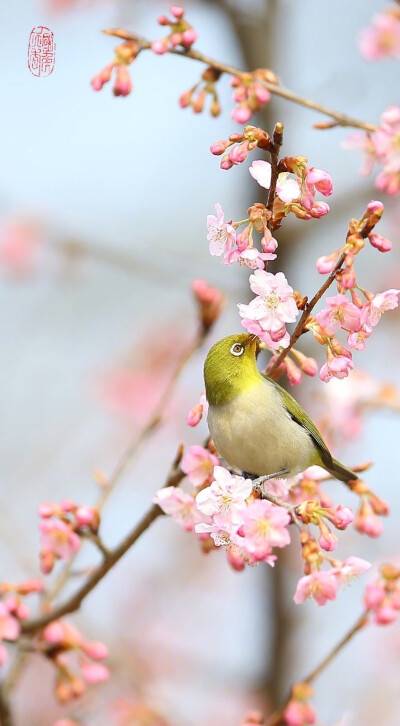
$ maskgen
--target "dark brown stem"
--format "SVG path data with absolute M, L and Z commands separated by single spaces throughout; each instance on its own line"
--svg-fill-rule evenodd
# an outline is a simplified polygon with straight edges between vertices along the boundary
M 7 697 L 2 688 L 0 688 L 0 726 L 13 726 L 13 720 L 10 706 L 9 701 Z
M 368 611 L 364 611 L 355 623 L 345 635 L 334 647 L 320 663 L 303 679 L 299 682 L 310 684 L 317 678 L 334 659 L 338 654 L 352 639 L 368 622 Z M 265 726 L 279 726 L 286 723 L 284 719 L 284 712 L 290 699 L 290 695 L 285 699 L 285 703 L 270 716 L 266 721 Z
M 283 141 L 283 133 L 284 127 L 282 123 L 278 122 L 275 126 L 272 139 L 273 139 L 272 147 L 270 152 L 271 164 L 271 180 L 268 197 L 267 206 L 268 210 L 272 213 L 278 175 L 279 154 Z
M 279 85 L 261 79 L 257 81 L 271 92 L 271 94 L 280 96 L 294 103 L 310 108 L 335 120 L 337 125 L 358 128 L 368 131 L 374 132 L 377 126 L 351 117 L 305 98 Z M 218 61 L 196 50 L 186 50 L 168 49 L 169 53 L 192 59 L 204 63 L 208 66 L 212 67 L 223 73 L 238 77 L 242 77 L 244 72 L 230 65 Z M 103 32 L 109 35 L 128 40 L 134 40 L 138 42 L 142 50 L 150 49 L 151 43 L 147 39 L 141 38 L 134 34 L 122 29 L 106 29 Z

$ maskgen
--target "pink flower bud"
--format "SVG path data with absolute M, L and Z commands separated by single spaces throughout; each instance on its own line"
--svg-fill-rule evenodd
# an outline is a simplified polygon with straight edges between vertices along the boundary
M 83 663 L 81 667 L 83 677 L 88 684 L 94 684 L 106 681 L 109 677 L 109 670 L 104 665 L 97 663 Z
M 360 532 L 366 534 L 371 537 L 378 537 L 382 533 L 383 525 L 380 519 L 375 515 L 369 502 L 364 501 L 361 506 L 355 520 L 355 528 Z
M 76 508 L 76 503 L 69 499 L 65 499 L 60 502 L 60 508 L 64 513 L 74 512 Z
M 381 252 L 387 252 L 392 249 L 392 245 L 391 241 L 379 234 L 374 233 L 370 233 L 368 236 L 371 245 L 377 249 Z
M 317 271 L 321 274 L 328 274 L 333 271 L 339 254 L 339 252 L 336 252 L 328 256 L 322 256 L 317 259 L 316 264 Z
M 168 18 L 164 15 L 160 15 L 157 20 L 158 24 L 162 25 L 160 26 L 165 26 L 169 24 L 169 22 Z
M 43 634 L 45 640 L 50 643 L 53 644 L 59 643 L 63 641 L 65 636 L 65 631 L 63 625 L 60 621 L 53 621 L 47 625 L 44 629 Z
M 189 106 L 191 102 L 192 96 L 192 92 L 190 91 L 185 91 L 179 98 L 179 104 L 181 108 L 185 108 Z
M 240 555 L 237 548 L 234 546 L 232 546 L 227 549 L 226 553 L 228 562 L 232 568 L 236 571 L 241 571 L 245 568 L 245 564 L 243 559 Z
M 377 608 L 375 612 L 375 619 L 378 624 L 383 625 L 389 624 L 393 622 L 397 617 L 398 613 L 392 606 L 388 604 L 389 605 L 383 605 Z
M 374 200 L 373 200 L 368 203 L 366 210 L 367 215 L 373 214 L 377 214 L 377 212 L 380 216 L 382 214 L 384 210 L 384 206 L 382 202 Z
M 267 88 L 266 88 L 257 82 L 254 86 L 254 92 L 258 102 L 263 105 L 269 101 L 270 99 L 270 93 Z
M 199 404 L 194 405 L 189 411 L 187 415 L 187 424 L 192 427 L 196 427 L 202 418 L 203 412 L 203 407 Z
M 331 176 L 326 172 L 322 170 L 312 167 L 308 173 L 306 177 L 306 183 L 314 185 L 317 190 L 324 196 L 328 196 L 332 194 L 333 188 L 333 184 Z
M 54 515 L 57 510 L 57 509 L 56 505 L 50 502 L 44 502 L 39 506 L 38 511 L 39 516 L 43 518 L 48 518 Z
M 178 32 L 174 32 L 169 36 L 169 40 L 170 44 L 174 47 L 181 44 L 182 40 L 182 33 Z
M 77 523 L 80 527 L 84 526 L 88 526 L 92 525 L 97 518 L 97 512 L 95 512 L 93 508 L 86 506 L 79 506 L 75 514 Z
M 29 609 L 25 604 L 21 603 L 22 604 L 19 604 L 16 610 L 16 614 L 17 616 L 20 620 L 24 620 L 28 618 L 30 613 Z
M 231 118 L 240 124 L 246 124 L 250 119 L 252 114 L 251 111 L 247 105 L 240 105 L 236 107 L 231 111 Z
M 232 148 L 229 153 L 229 158 L 232 163 L 236 165 L 241 163 L 245 161 L 249 152 L 248 143 L 249 142 L 245 141 L 240 144 Z
M 313 206 L 310 211 L 310 213 L 313 218 L 320 218 L 328 213 L 329 213 L 330 209 L 329 205 L 327 203 L 323 202 L 315 202 Z
M 301 372 L 297 365 L 293 361 L 292 359 L 287 356 L 285 361 L 286 365 L 286 372 L 290 385 L 294 386 L 300 384 L 302 380 Z
M 230 160 L 229 155 L 227 155 L 223 157 L 220 164 L 221 169 L 225 170 L 229 170 L 234 165 L 232 161 Z
M 196 41 L 198 37 L 198 33 L 192 28 L 188 28 L 183 32 L 182 37 L 182 45 L 187 48 L 188 48 Z
M 184 13 L 184 9 L 182 6 L 178 5 L 172 5 L 170 9 L 171 14 L 177 19 L 181 19 L 183 17 Z
M 81 646 L 82 650 L 84 651 L 86 655 L 94 660 L 102 660 L 108 657 L 109 651 L 107 647 L 103 643 L 99 642 L 84 642 Z
M 210 147 L 210 150 L 212 154 L 216 155 L 220 155 L 224 153 L 228 147 L 230 145 L 228 141 L 222 140 L 221 141 L 217 141 L 213 143 Z
M 381 584 L 377 582 L 367 584 L 364 598 L 364 602 L 367 609 L 375 608 L 378 604 L 382 602 L 385 597 L 385 592 L 384 588 Z
M 116 65 L 116 77 L 115 82 L 113 88 L 113 92 L 116 97 L 120 96 L 125 97 L 131 93 L 133 87 L 129 71 L 125 63 L 120 63 Z
M 347 526 L 354 521 L 354 515 L 351 509 L 347 507 L 343 507 L 340 505 L 336 508 L 335 517 L 335 526 L 339 529 L 346 529 Z
M 41 571 L 45 574 L 51 573 L 55 563 L 55 555 L 52 551 L 48 550 L 42 550 L 40 554 L 40 565 Z
M 168 45 L 166 40 L 164 39 L 160 39 L 162 40 L 156 40 L 151 43 L 151 48 L 153 52 L 160 55 L 165 54 L 168 50 Z

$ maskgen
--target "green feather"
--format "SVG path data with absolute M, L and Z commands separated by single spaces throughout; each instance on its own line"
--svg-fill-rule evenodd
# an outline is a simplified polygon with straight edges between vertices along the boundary
M 328 469 L 334 469 L 334 461 L 320 433 L 304 410 L 296 400 L 281 386 L 275 381 L 268 377 L 261 374 L 267 380 L 276 387 L 282 398 L 286 409 L 293 420 L 294 420 L 301 426 L 305 428 L 313 440 L 317 448 L 324 466 Z

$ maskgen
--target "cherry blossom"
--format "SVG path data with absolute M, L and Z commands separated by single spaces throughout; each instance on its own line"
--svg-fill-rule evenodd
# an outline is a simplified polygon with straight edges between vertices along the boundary
M 233 226 L 229 223 L 225 223 L 224 218 L 224 214 L 222 210 L 221 205 L 217 203 L 215 206 L 217 216 L 213 215 L 207 215 L 207 225 L 208 233 L 207 238 L 210 243 L 209 247 L 211 255 L 220 256 L 223 254 L 225 255 L 233 251 L 236 240 L 236 232 Z
M 246 500 L 252 492 L 253 486 L 251 480 L 238 476 L 231 475 L 229 471 L 223 467 L 215 465 L 214 472 L 215 481 L 208 487 L 200 491 L 196 497 L 196 503 L 198 508 L 202 513 L 212 516 L 219 515 L 233 524 L 242 523 L 242 513 L 246 506 Z
M 53 520 L 46 519 L 40 522 L 39 527 L 41 534 L 41 569 L 46 575 L 52 570 L 56 557 L 67 561 L 79 550 L 81 543 L 79 535 L 74 532 L 70 524 L 59 519 Z
M 204 391 L 201 395 L 198 403 L 192 406 L 187 415 L 187 424 L 192 427 L 196 427 L 204 415 L 206 416 L 208 412 L 208 404 Z
M 333 335 L 338 328 L 342 328 L 350 332 L 358 331 L 361 327 L 360 316 L 360 309 L 349 300 L 345 295 L 340 294 L 333 297 L 326 298 L 327 307 L 318 313 L 316 317 L 317 322 L 323 327 L 329 336 Z
M 390 289 L 372 296 L 368 303 L 365 304 L 361 312 L 361 323 L 374 328 L 378 323 L 383 313 L 389 310 L 392 310 L 398 307 L 398 295 L 400 294 L 400 290 L 394 289 Z
M 289 513 L 284 509 L 275 505 L 268 501 L 264 500 L 256 500 L 247 506 L 243 514 L 243 523 L 240 528 L 238 533 L 243 539 L 242 545 L 245 550 L 255 557 L 256 560 L 262 560 L 270 554 L 273 547 L 277 547 L 281 548 L 287 546 L 290 542 L 290 536 L 287 527 L 291 520 Z
M 380 60 L 388 58 L 400 59 L 400 14 L 397 8 L 392 8 L 388 11 L 374 15 L 372 21 L 372 25 L 362 30 L 359 37 L 359 48 L 362 55 L 368 60 Z
M 298 310 L 293 293 L 293 289 L 289 286 L 283 273 L 279 271 L 276 275 L 257 269 L 250 277 L 250 286 L 256 297 L 247 305 L 238 303 L 239 313 L 243 319 L 242 323 L 249 332 L 255 332 L 253 326 L 247 324 L 249 320 L 255 322 L 259 330 L 259 337 L 268 345 L 272 341 L 276 343 L 282 340 L 287 332 L 284 323 L 296 321 Z M 267 338 L 263 334 L 267 332 Z
M 205 520 L 198 510 L 194 497 L 178 488 L 170 486 L 158 490 L 153 500 L 164 512 L 170 516 L 187 531 L 192 531 L 196 523 Z
M 213 477 L 213 471 L 214 467 L 219 465 L 219 459 L 208 450 L 201 446 L 197 445 L 192 445 L 189 449 L 187 454 L 183 458 L 181 464 L 181 469 L 188 477 L 190 482 L 196 487 L 202 486 L 210 483 Z
M 392 565 L 382 565 L 380 569 L 380 574 L 377 580 L 367 585 L 364 597 L 364 601 L 366 608 L 372 612 L 376 623 L 380 625 L 386 625 L 391 623 L 396 620 L 400 613 L 400 570 Z
M 325 364 L 321 367 L 319 375 L 321 380 L 328 383 L 333 377 L 341 379 L 347 377 L 350 371 L 354 369 L 354 365 L 352 359 L 346 356 L 329 356 Z
M 312 597 L 316 601 L 318 605 L 325 605 L 330 600 L 334 600 L 337 594 L 339 584 L 339 580 L 332 571 L 315 571 L 308 575 L 304 576 L 299 580 L 294 597 L 294 602 L 298 604 L 303 602 L 308 598 Z

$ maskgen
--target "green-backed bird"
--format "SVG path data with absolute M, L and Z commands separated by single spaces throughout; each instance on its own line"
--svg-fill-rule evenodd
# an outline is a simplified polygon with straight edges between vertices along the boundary
M 249 474 L 261 477 L 274 474 L 283 477 L 292 477 L 312 465 L 322 466 L 334 477 L 345 482 L 357 479 L 357 475 L 333 458 L 320 433 L 304 410 L 291 395 L 273 380 L 261 374 L 256 365 L 257 337 L 249 334 L 239 334 L 226 337 L 215 344 L 208 353 L 204 368 L 206 395 L 209 404 L 208 423 L 211 436 L 219 453 L 229 465 Z

